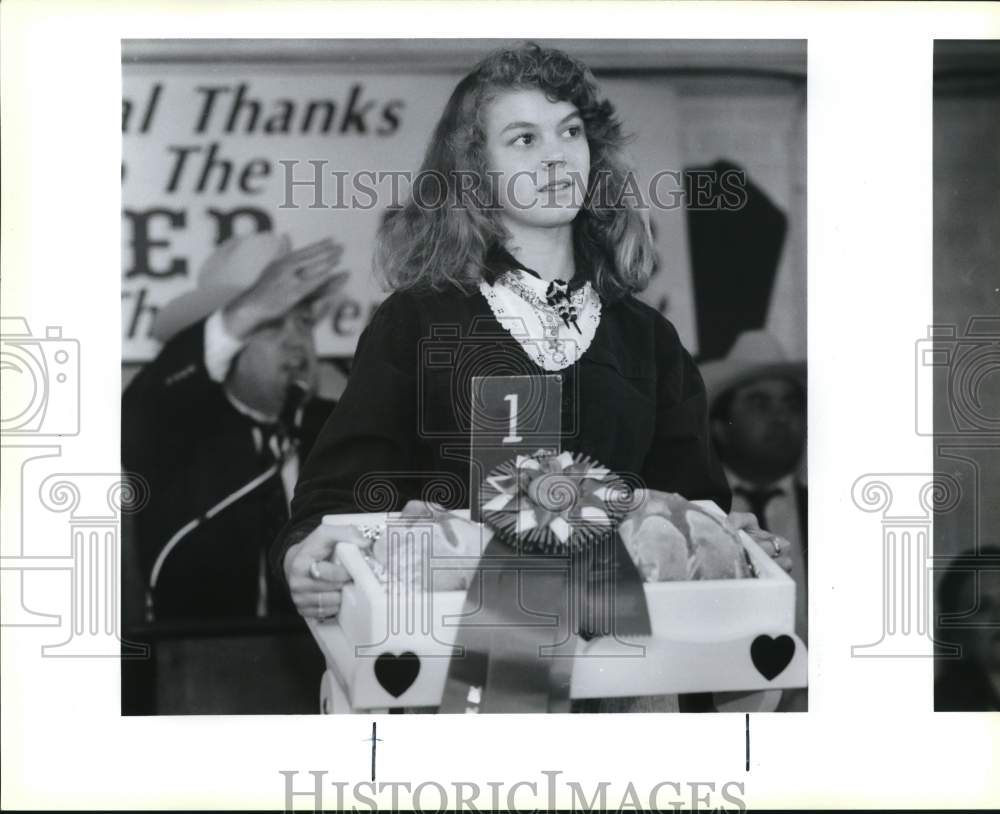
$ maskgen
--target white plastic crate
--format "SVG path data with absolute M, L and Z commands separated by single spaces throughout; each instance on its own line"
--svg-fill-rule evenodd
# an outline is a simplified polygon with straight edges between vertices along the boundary
M 758 578 L 644 583 L 653 635 L 619 640 L 607 637 L 585 642 L 577 637 L 571 688 L 572 698 L 613 697 L 673 693 L 771 690 L 806 686 L 807 676 L 807 649 L 794 633 L 795 583 L 746 533 L 740 537 L 758 573 Z M 379 582 L 356 543 L 359 526 L 379 527 L 383 534 L 430 534 L 426 527 L 405 526 L 387 514 L 329 515 L 323 523 L 344 529 L 344 541 L 336 547 L 336 556 L 354 580 L 344 588 L 341 611 L 335 619 L 309 626 L 327 661 L 328 675 L 324 680 L 327 711 L 437 706 L 440 702 L 465 598 L 465 591 L 405 591 Z M 714 504 L 700 504 L 718 511 Z

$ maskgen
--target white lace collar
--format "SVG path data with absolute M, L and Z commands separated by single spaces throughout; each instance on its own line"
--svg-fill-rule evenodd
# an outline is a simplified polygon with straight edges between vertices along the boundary
M 551 371 L 562 370 L 576 363 L 590 345 L 600 322 L 601 301 L 588 282 L 569 295 L 577 314 L 576 324 L 566 324 L 555 308 L 546 304 L 547 282 L 531 274 L 518 270 L 511 270 L 503 274 L 491 285 L 484 281 L 480 283 L 480 290 L 498 321 L 541 368 Z

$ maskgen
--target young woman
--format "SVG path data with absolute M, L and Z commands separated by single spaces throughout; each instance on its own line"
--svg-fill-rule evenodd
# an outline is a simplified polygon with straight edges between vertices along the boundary
M 467 405 L 472 375 L 558 374 L 562 377 L 562 449 L 584 454 L 616 472 L 638 475 L 648 488 L 713 500 L 728 511 L 730 491 L 710 444 L 705 389 L 696 367 L 668 320 L 633 296 L 645 286 L 655 257 L 647 223 L 628 195 L 620 195 L 629 180 L 620 122 L 584 64 L 559 51 L 528 45 L 491 54 L 458 84 L 445 108 L 406 206 L 391 212 L 379 232 L 375 267 L 394 292 L 382 303 L 359 342 L 348 387 L 301 473 L 290 523 L 274 548 L 274 564 L 287 579 L 294 602 L 304 616 L 327 617 L 336 614 L 346 573 L 327 559 L 336 542 L 319 524 L 323 514 L 364 510 L 365 489 L 378 481 L 391 487 L 393 510 L 420 497 L 430 478 L 455 487 L 436 499 L 448 508 L 468 507 L 469 444 Z M 755 526 L 752 516 L 733 518 L 739 526 Z

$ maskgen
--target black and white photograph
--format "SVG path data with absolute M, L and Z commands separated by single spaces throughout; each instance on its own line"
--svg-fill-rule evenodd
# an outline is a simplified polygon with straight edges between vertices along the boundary
M 935 710 L 943 712 L 1000 712 L 1000 500 L 1000 306 L 1000 40 L 937 40 L 934 46 L 934 325 L 918 360 L 934 389 L 934 416 L 924 424 L 934 435 L 935 474 L 946 497 L 935 513 L 934 540 L 936 604 Z
M 807 675 L 806 284 L 806 43 L 801 40 L 333 40 L 138 40 L 122 42 L 122 465 L 144 499 L 123 525 L 124 654 L 140 645 L 150 656 L 121 661 L 124 714 L 805 711 Z
M 1000 375 L 1000 16 L 995 3 L 598 0 L 201 0 L 197 3 L 4 0 L 0 12 L 0 801 L 3 811 L 505 811 L 986 810 L 1000 806 Z

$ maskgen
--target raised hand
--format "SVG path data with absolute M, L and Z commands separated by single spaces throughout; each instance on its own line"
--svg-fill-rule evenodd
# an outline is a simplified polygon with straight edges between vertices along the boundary
M 282 255 L 267 266 L 252 286 L 225 306 L 222 313 L 226 329 L 234 338 L 245 340 L 260 326 L 283 315 L 301 302 L 328 300 L 331 294 L 345 282 L 347 273 L 334 274 L 333 270 L 342 257 L 343 247 L 329 238 Z

